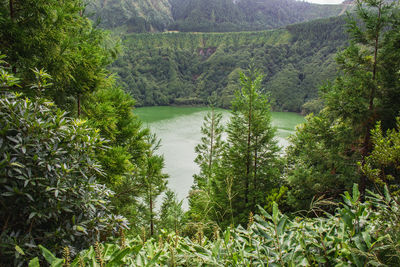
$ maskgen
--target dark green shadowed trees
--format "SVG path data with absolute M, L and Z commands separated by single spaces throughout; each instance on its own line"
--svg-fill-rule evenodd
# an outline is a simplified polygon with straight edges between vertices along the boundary
M 91 21 L 85 16 L 83 2 L 79 0 L 68 1 L 42 0 L 31 0 L 25 1 L 11 0 L 0 2 L 0 51 L 8 56 L 8 61 L 13 67 L 12 72 L 20 77 L 23 85 L 31 84 L 35 78 L 30 69 L 44 69 L 52 78 L 53 86 L 43 92 L 43 96 L 53 99 L 56 104 L 79 115 L 81 111 L 81 100 L 96 89 L 100 82 L 106 75 L 105 66 L 111 62 L 117 51 L 114 41 L 101 30 L 93 28 Z M 28 96 L 32 95 L 30 90 L 23 90 Z
M 379 0 L 356 1 L 357 17 L 350 16 L 348 27 L 351 38 L 351 45 L 337 56 L 337 61 L 339 65 L 340 75 L 334 82 L 322 88 L 322 97 L 326 106 L 319 114 L 310 116 L 305 124 L 300 128 L 292 140 L 293 144 L 288 151 L 287 179 L 291 188 L 289 200 L 295 208 L 306 208 L 314 195 L 338 198 L 343 191 L 350 188 L 353 182 L 359 183 L 361 192 L 364 196 L 366 189 L 373 188 L 373 184 L 359 169 L 357 162 L 361 161 L 362 166 L 372 150 L 371 130 L 373 130 L 377 121 L 382 121 L 382 125 L 385 129 L 394 127 L 396 114 L 400 111 L 399 98 L 399 74 L 400 64 L 398 60 L 400 55 L 398 30 L 400 23 L 398 2 L 391 2 Z

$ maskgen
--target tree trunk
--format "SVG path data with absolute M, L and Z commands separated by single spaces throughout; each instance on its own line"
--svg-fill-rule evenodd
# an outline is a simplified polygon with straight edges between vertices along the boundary
M 153 205 L 152 190 L 151 183 L 148 185 L 150 186 L 149 191 L 149 198 L 150 214 L 150 233 L 152 237 L 154 233 L 154 220 L 153 209 Z
M 245 200 L 246 206 L 248 203 L 249 186 L 251 159 L 250 152 L 251 142 L 251 138 L 252 112 L 252 88 L 249 88 L 249 106 L 248 123 L 248 127 L 247 146 L 247 160 L 246 164 L 245 191 Z
M 150 228 L 151 236 L 155 235 L 154 234 L 154 220 L 153 216 L 154 218 L 153 211 L 153 202 L 151 194 L 150 197 Z
M 369 99 L 368 116 L 365 127 L 366 127 L 365 132 L 362 149 L 362 166 L 365 162 L 365 159 L 370 153 L 372 149 L 371 138 L 371 131 L 375 124 L 375 113 L 374 100 L 376 92 L 376 89 L 373 82 L 371 90 Z M 378 8 L 378 23 L 374 40 L 374 59 L 372 68 L 372 81 L 374 82 L 376 81 L 377 63 L 377 59 L 379 44 L 380 25 L 379 24 L 381 20 L 381 11 L 382 5 L 381 7 L 381 3 Z M 367 184 L 368 179 L 365 174 L 362 174 L 360 181 L 360 192 L 363 199 L 364 199 L 366 190 Z
M 210 151 L 208 167 L 207 184 L 207 191 L 209 191 L 210 185 L 211 174 L 213 161 L 214 147 L 214 136 L 215 118 L 214 109 L 212 109 L 211 125 L 210 146 Z
M 258 182 L 257 179 L 258 157 L 258 149 L 257 151 L 258 143 L 258 138 L 256 135 L 255 140 L 254 158 L 254 181 L 253 203 L 253 209 L 256 205 L 257 203 L 257 199 L 258 191 L 257 193 L 258 188 L 257 183 Z

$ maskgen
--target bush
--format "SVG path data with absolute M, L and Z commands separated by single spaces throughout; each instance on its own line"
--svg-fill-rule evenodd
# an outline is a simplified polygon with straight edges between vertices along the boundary
M 200 234 L 193 240 L 175 235 L 163 233 L 159 236 L 158 241 L 151 239 L 146 242 L 139 237 L 132 239 L 123 237 L 118 244 L 100 244 L 83 251 L 72 261 L 67 257 L 59 260 L 43 247 L 42 251 L 52 266 L 80 266 L 84 264 L 90 265 L 95 262 L 109 266 L 399 266 L 399 260 L 398 235 L 392 230 L 397 230 L 400 224 L 398 201 L 390 196 L 386 187 L 383 196 L 369 192 L 368 201 L 361 202 L 358 186 L 354 185 L 352 194 L 345 192 L 342 205 L 337 210 L 336 214 L 317 218 L 302 218 L 298 217 L 292 220 L 287 216 L 280 213 L 275 203 L 270 214 L 260 208 L 261 216 L 251 217 L 247 230 L 240 226 L 235 229 L 228 228 L 220 237 L 217 232 L 213 241 Z
M 53 103 L 42 99 L 33 101 L 14 94 L 5 93 L 0 99 L 0 224 L 1 233 L 0 265 L 6 265 L 15 260 L 14 265 L 21 264 L 38 251 L 37 244 L 42 244 L 56 251 L 60 251 L 64 246 L 69 246 L 72 252 L 83 248 L 117 229 L 119 223 L 125 225 L 124 217 L 112 215 L 108 200 L 112 192 L 96 181 L 102 174 L 101 167 L 95 159 L 96 152 L 105 149 L 104 142 L 100 137 L 98 131 L 89 128 L 84 121 L 68 118 L 65 112 L 55 107 Z

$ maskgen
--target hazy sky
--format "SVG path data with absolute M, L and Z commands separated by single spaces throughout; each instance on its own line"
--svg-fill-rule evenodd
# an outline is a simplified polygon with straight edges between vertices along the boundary
M 311 3 L 326 4 L 338 4 L 344 1 L 342 0 L 306 0 L 306 1 Z

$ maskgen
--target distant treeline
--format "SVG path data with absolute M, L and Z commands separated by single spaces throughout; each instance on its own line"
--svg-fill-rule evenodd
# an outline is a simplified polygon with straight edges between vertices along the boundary
M 344 17 L 337 17 L 287 26 L 286 28 L 270 31 L 231 33 L 171 33 L 135 34 L 127 35 L 124 39 L 125 52 L 113 65 L 112 69 L 120 75 L 122 84 L 136 99 L 138 105 L 176 105 L 207 104 L 208 97 L 215 92 L 219 97 L 219 107 L 229 107 L 233 93 L 237 86 L 238 74 L 242 69 L 246 69 L 251 60 L 264 74 L 263 87 L 271 96 L 273 109 L 300 112 L 304 104 L 317 98 L 318 87 L 328 80 L 332 80 L 336 74 L 335 53 L 348 42 L 344 27 Z

